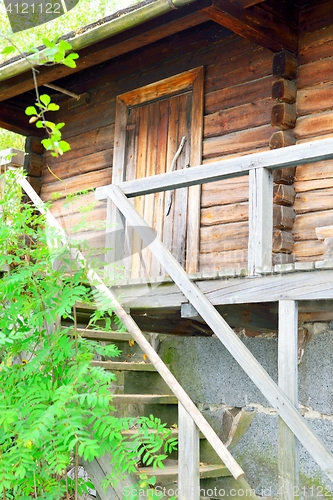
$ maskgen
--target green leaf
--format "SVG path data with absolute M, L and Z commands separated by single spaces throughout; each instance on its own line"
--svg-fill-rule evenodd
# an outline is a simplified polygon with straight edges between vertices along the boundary
M 36 108 L 33 106 L 28 106 L 25 110 L 25 114 L 29 116 L 34 115 L 38 115 Z
M 47 107 L 51 101 L 51 99 L 49 95 L 47 94 L 42 94 L 39 99 L 41 103 L 42 103 Z
M 64 51 L 70 50 L 72 49 L 72 45 L 68 42 L 64 40 L 60 40 L 58 46 L 60 50 L 66 52 Z
M 60 109 L 60 106 L 58 104 L 54 103 L 50 103 L 47 108 L 48 111 L 56 111 Z
M 63 64 L 71 68 L 76 68 L 76 64 L 74 60 L 79 58 L 78 54 L 72 53 L 73 54 L 69 54 L 63 61 Z
M 16 50 L 14 46 L 8 46 L 6 47 L 2 50 L 2 54 L 7 55 L 11 54 L 12 53 L 16 51 L 14 50 Z

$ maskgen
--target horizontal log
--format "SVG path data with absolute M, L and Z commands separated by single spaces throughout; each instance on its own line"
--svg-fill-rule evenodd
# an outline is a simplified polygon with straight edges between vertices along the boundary
M 276 183 L 273 187 L 273 202 L 278 205 L 291 206 L 294 204 L 295 197 L 296 195 L 294 187 L 281 184 L 277 185 Z
M 233 107 L 238 106 L 262 99 L 269 98 L 271 95 L 271 86 L 274 80 L 271 76 L 265 76 L 256 80 L 240 84 L 217 90 L 213 90 L 205 95 L 205 115 L 216 112 L 222 109 L 227 109 Z
M 294 53 L 287 50 L 283 50 L 273 55 L 273 76 L 277 78 L 284 78 L 292 80 L 296 77 L 297 73 L 297 59 Z
M 220 110 L 205 117 L 204 120 L 204 137 L 206 138 L 252 128 L 270 123 L 270 106 L 271 98 L 264 99 L 258 100 L 254 102 L 245 104 L 224 110 Z
M 232 87 L 241 83 L 251 82 L 258 79 L 271 75 L 271 53 L 261 48 L 257 48 L 254 44 L 247 43 L 243 45 L 242 51 L 236 58 L 228 59 L 224 62 L 207 66 L 205 74 L 205 93 L 220 89 Z M 251 60 L 251 64 L 249 66 L 249 60 Z M 238 40 L 233 39 L 234 43 Z M 271 91 L 271 87 L 268 89 Z M 229 47 L 227 47 L 227 52 Z
M 294 253 L 296 257 L 297 261 L 307 261 L 322 260 L 321 258 L 324 254 L 326 249 L 323 241 L 319 241 L 317 240 L 296 241 L 294 245 Z
M 310 62 L 332 56 L 333 38 L 332 34 L 333 32 L 333 24 L 327 26 L 324 30 L 309 31 L 303 32 L 300 36 L 299 44 L 298 59 L 299 65 L 303 65 Z
M 106 183 L 110 183 L 112 176 L 112 167 L 100 171 L 92 172 L 69 178 L 64 181 L 58 181 L 54 183 L 43 185 L 41 191 L 41 196 L 44 201 L 52 200 L 54 193 L 59 193 L 59 197 L 63 198 L 70 194 L 83 189 L 97 188 L 106 184 Z
M 297 94 L 297 111 L 298 117 L 312 113 L 316 113 L 319 109 L 322 112 L 333 108 L 333 82 L 330 81 L 325 83 L 311 87 L 304 88 L 299 90 Z
M 291 167 L 289 168 L 279 169 L 274 171 L 273 178 L 275 184 L 293 185 L 295 175 L 296 167 Z
M 324 139 L 293 146 L 279 150 L 271 150 L 232 159 L 209 163 L 209 167 L 202 165 L 172 172 L 148 177 L 131 181 L 124 182 L 119 185 L 123 192 L 130 197 L 193 185 L 216 181 L 226 178 L 242 176 L 251 170 L 259 167 L 263 167 L 273 169 L 296 166 L 300 161 L 303 164 L 329 159 L 333 157 L 333 148 L 331 139 Z M 102 186 L 101 188 L 96 190 L 96 199 L 106 199 L 106 193 Z
M 220 205 L 226 205 L 244 202 L 248 202 L 248 176 L 243 176 L 236 179 L 232 178 L 227 179 L 202 185 L 201 200 L 201 207 L 203 208 L 214 207 Z
M 312 165 L 312 164 L 301 165 L 297 166 L 295 178 L 295 182 L 302 181 L 306 181 L 316 179 L 325 178 L 329 178 L 333 177 L 333 166 L 331 161 L 323 161 Z
M 273 106 L 271 113 L 271 123 L 273 127 L 279 128 L 283 130 L 293 128 L 296 122 L 296 104 L 278 103 Z
M 294 222 L 293 231 L 295 241 L 306 240 L 314 240 L 317 238 L 316 233 L 316 228 L 330 225 L 332 222 L 332 213 L 331 209 L 326 211 L 306 213 L 297 215 Z
M 106 222 L 106 207 L 102 207 L 83 213 L 78 212 L 74 213 L 70 213 L 65 207 L 62 211 L 52 212 L 55 216 L 60 224 L 65 227 L 68 233 L 74 234 L 79 231 L 95 231 L 99 229 L 101 230 L 105 230 Z
M 83 212 L 90 209 L 98 209 L 106 206 L 106 201 L 99 201 L 95 200 L 95 196 L 93 188 L 86 194 L 80 194 L 76 196 L 71 197 L 70 200 L 59 199 L 53 200 L 51 206 L 50 210 L 54 215 L 64 213 L 72 213 Z
M 272 98 L 277 100 L 281 102 L 292 104 L 296 102 L 297 90 L 296 85 L 294 81 L 286 80 L 285 77 L 273 82 L 272 89 Z
M 51 156 L 50 152 L 45 151 L 44 157 L 48 164 L 53 169 L 54 165 L 60 165 L 61 163 L 82 157 L 105 150 L 111 149 L 114 141 L 114 124 L 112 124 L 107 126 L 98 128 L 84 133 L 80 133 L 75 136 L 71 136 L 69 140 L 71 148 L 71 150 L 61 157 L 56 158 Z
M 243 203 L 239 203 L 227 205 L 221 205 L 209 208 L 205 208 L 201 210 L 201 226 L 209 226 L 227 223 L 243 221 L 248 220 L 248 201 Z
M 48 184 L 56 181 L 59 179 L 63 180 L 72 177 L 74 172 L 77 175 L 81 175 L 85 173 L 102 170 L 106 168 L 111 167 L 113 158 L 113 149 L 108 149 L 96 152 L 75 158 L 64 161 L 58 164 L 56 163 L 48 170 L 48 161 L 45 162 L 45 165 L 42 178 L 44 183 Z
M 247 248 L 243 249 L 226 251 L 222 252 L 215 251 L 217 252 L 204 253 L 200 254 L 199 263 L 199 267 L 201 272 L 206 271 L 215 271 L 223 269 L 235 269 L 240 268 L 247 269 L 247 254 L 248 256 Z
M 200 232 L 200 253 L 208 253 L 218 251 L 223 251 L 243 249 L 247 249 L 248 241 L 248 222 L 236 222 L 234 223 L 225 224 L 214 226 L 201 227 Z
M 273 226 L 274 228 L 285 229 L 291 229 L 293 226 L 296 214 L 293 208 L 285 206 L 274 205 L 273 208 Z
M 276 149 L 289 146 L 294 145 L 296 144 L 296 140 L 294 135 L 292 131 L 290 130 L 286 130 L 282 131 L 277 131 L 273 133 L 270 139 L 269 143 L 270 149 Z
M 293 234 L 289 232 L 278 229 L 278 230 L 274 231 L 273 236 L 273 247 L 272 249 L 273 253 L 280 253 L 278 252 L 287 253 L 291 253 L 293 252 L 294 242 Z
M 294 206 L 296 213 L 301 213 L 323 211 L 333 209 L 333 188 L 329 188 L 325 189 L 321 189 L 299 193 L 296 196 Z
M 319 240 L 324 240 L 327 238 L 333 238 L 333 227 L 332 225 L 328 225 L 330 226 L 318 227 L 316 229 L 316 235 Z
M 314 115 L 303 116 L 298 118 L 296 125 L 293 131 L 297 139 L 316 137 L 329 133 L 333 133 L 333 111 L 325 111 L 327 112 L 312 114 Z
M 295 182 L 293 185 L 295 189 L 296 193 L 303 193 L 320 189 L 331 188 L 332 186 L 332 178 L 319 178 L 321 179 L 316 179 L 312 180 Z
M 214 157 L 220 155 L 246 151 L 250 149 L 261 148 L 267 148 L 269 143 L 269 139 L 274 129 L 269 125 L 265 125 L 253 129 L 236 132 L 216 137 L 205 139 L 203 143 L 203 157 L 206 158 Z
M 333 69 L 332 65 L 333 57 L 328 57 L 324 59 L 318 59 L 310 63 L 299 66 L 298 70 L 297 81 L 296 81 L 298 89 L 302 89 L 308 87 L 331 81 L 333 80 Z

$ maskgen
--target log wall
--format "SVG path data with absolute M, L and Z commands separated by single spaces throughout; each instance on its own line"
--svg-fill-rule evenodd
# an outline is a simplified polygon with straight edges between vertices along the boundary
M 316 138 L 333 137 L 333 18 L 332 3 L 324 0 L 321 5 L 309 6 L 300 11 L 300 34 L 298 59 L 297 96 L 297 120 L 294 133 L 299 144 Z M 326 161 L 312 165 L 297 166 L 294 186 L 296 193 L 295 205 L 296 217 L 293 230 L 295 241 L 294 250 L 297 261 L 308 261 L 321 260 L 325 251 L 324 242 L 317 240 L 315 228 L 333 224 L 333 161 Z
M 69 99 L 60 98 L 61 109 L 57 119 L 65 122 L 64 137 L 70 142 L 72 150 L 59 158 L 54 158 L 48 154 L 44 155 L 41 196 L 48 201 L 54 192 L 62 193 L 52 209 L 68 228 L 78 217 L 76 205 L 71 216 L 66 215 L 64 204 L 64 194 L 85 188 L 101 186 L 111 182 L 115 117 L 115 96 L 125 92 L 202 65 L 205 67 L 205 95 L 203 161 L 209 169 L 209 162 L 226 156 L 248 154 L 254 151 L 269 149 L 269 141 L 274 130 L 271 125 L 272 89 L 272 53 L 234 34 L 213 22 L 208 22 L 187 30 L 108 62 L 86 70 L 82 75 L 68 77 L 59 83 L 79 94 L 85 93 L 86 97 L 82 103 Z M 248 184 L 246 177 L 234 181 L 228 180 L 202 186 L 202 195 L 200 243 L 200 270 L 209 270 L 229 267 L 246 266 L 247 256 L 248 216 Z M 95 226 L 96 217 L 106 218 L 106 204 L 98 203 L 94 211 L 87 219 L 94 225 L 93 236 L 98 236 Z M 93 200 L 93 195 L 86 194 L 82 203 L 87 204 Z

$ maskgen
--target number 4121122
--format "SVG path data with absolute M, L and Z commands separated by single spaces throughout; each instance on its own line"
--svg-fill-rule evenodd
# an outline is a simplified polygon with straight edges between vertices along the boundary
M 10 3 L 6 5 L 6 9 L 8 13 L 13 14 L 55 14 L 62 14 L 63 10 L 60 3 L 35 3 Z

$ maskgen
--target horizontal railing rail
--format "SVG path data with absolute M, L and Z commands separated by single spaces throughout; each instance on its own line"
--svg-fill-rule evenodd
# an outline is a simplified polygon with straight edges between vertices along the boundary
M 333 158 L 333 139 L 331 138 L 290 146 L 285 148 L 261 152 L 235 158 L 222 160 L 191 167 L 189 168 L 143 178 L 127 181 L 117 184 L 128 198 L 132 197 L 195 185 L 207 183 L 238 176 L 249 174 L 250 171 L 260 168 L 265 168 L 269 170 L 292 167 L 297 165 L 317 162 Z M 104 186 L 96 188 L 96 199 L 102 200 L 107 198 Z

